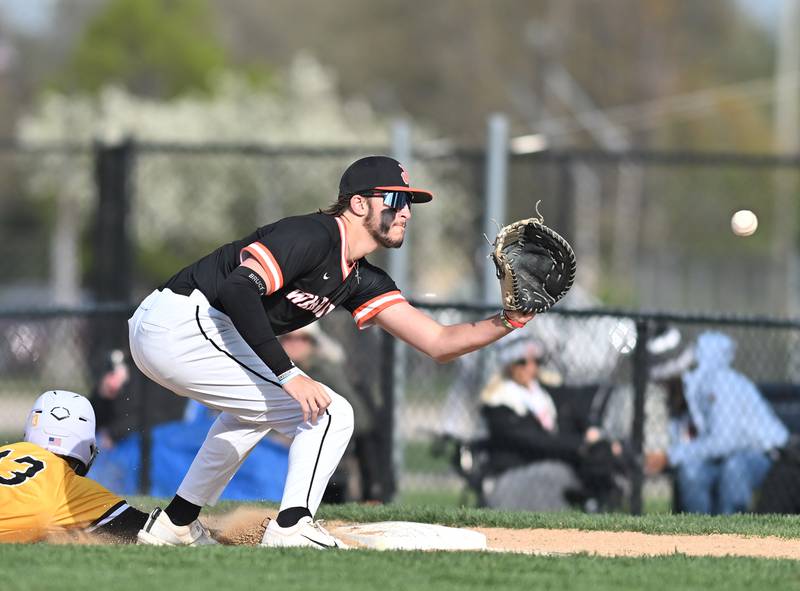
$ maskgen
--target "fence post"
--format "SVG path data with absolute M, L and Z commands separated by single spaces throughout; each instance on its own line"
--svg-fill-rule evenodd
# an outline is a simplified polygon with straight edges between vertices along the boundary
M 491 238 L 497 233 L 498 223 L 501 227 L 510 221 L 506 219 L 506 209 L 508 174 L 508 145 L 509 141 L 508 122 L 504 114 L 494 113 L 488 118 L 487 131 L 485 183 L 484 234 Z M 483 303 L 490 304 L 500 304 L 495 267 L 487 262 L 483 267 L 482 289 Z
M 645 399 L 649 368 L 649 359 L 647 345 L 649 338 L 650 325 L 647 320 L 641 319 L 636 322 L 637 335 L 633 358 L 633 383 L 634 397 L 632 435 L 632 442 L 633 452 L 636 458 L 643 458 L 644 440 Z M 642 497 L 644 477 L 642 469 L 642 462 L 637 462 L 637 466 L 632 475 L 630 510 L 633 515 L 642 515 Z
M 134 367 L 131 372 L 130 386 L 132 395 L 136 398 L 136 407 L 138 415 L 138 422 L 137 427 L 140 437 L 140 458 L 138 480 L 139 494 L 149 495 L 151 490 L 150 468 L 152 456 L 152 441 L 151 437 L 152 421 L 149 410 L 150 395 L 155 384 L 148 378 Z
M 94 144 L 95 170 L 95 180 L 98 199 L 93 234 L 93 260 L 91 278 L 91 288 L 98 302 L 128 302 L 132 284 L 132 267 L 133 261 L 129 222 L 133 189 L 131 180 L 134 163 L 134 144 L 129 140 L 117 145 L 109 146 L 98 143 Z
M 97 304 L 119 303 L 130 304 L 133 281 L 133 249 L 131 232 L 131 208 L 134 188 L 132 181 L 135 163 L 135 145 L 130 139 L 115 145 L 94 144 L 94 176 L 97 198 L 92 234 L 92 258 L 89 276 L 89 286 Z M 128 351 L 128 329 L 125 317 L 121 314 L 112 313 L 98 315 L 91 329 L 89 360 L 93 380 L 97 381 L 104 371 L 109 352 L 114 349 Z M 136 368 L 131 368 L 133 374 L 129 386 L 134 394 L 140 397 L 140 409 L 139 424 L 142 429 L 142 462 L 140 476 L 140 493 L 149 490 L 149 424 L 143 393 L 149 387 L 144 377 L 137 374 Z
M 383 468 L 379 475 L 381 502 L 392 502 L 396 489 L 396 479 L 394 459 L 395 427 L 395 363 L 396 345 L 394 337 L 387 332 L 381 331 L 380 391 L 383 398 L 378 429 L 381 444 L 379 453 L 380 463 Z
M 390 414 L 388 418 L 391 429 L 386 432 L 392 435 L 387 440 L 391 462 L 387 467 L 392 474 L 386 482 L 385 501 L 391 500 L 396 491 L 397 475 L 401 473 L 404 467 L 404 445 L 403 436 L 394 418 L 405 406 L 405 380 L 408 351 L 407 345 L 398 339 L 391 338 L 393 371 L 393 377 L 391 385 L 391 407 L 386 407 Z M 412 152 L 411 127 L 407 119 L 396 119 L 392 125 L 392 156 L 406 166 L 412 167 Z M 409 295 L 411 291 L 409 268 L 410 244 L 403 248 L 393 249 L 388 252 L 389 273 L 400 290 Z
M 94 145 L 94 168 L 97 199 L 92 231 L 91 253 L 92 257 L 89 275 L 89 286 L 97 304 L 118 303 L 129 303 L 132 281 L 132 247 L 129 235 L 132 188 L 130 177 L 132 172 L 134 147 L 130 141 L 114 146 L 108 146 L 98 143 Z M 94 322 L 89 357 L 89 363 L 94 379 L 103 373 L 108 353 L 113 349 L 127 350 L 127 325 L 114 315 L 102 315 Z

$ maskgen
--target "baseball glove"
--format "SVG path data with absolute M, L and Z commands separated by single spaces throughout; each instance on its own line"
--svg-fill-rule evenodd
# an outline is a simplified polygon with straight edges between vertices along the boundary
M 526 313 L 540 313 L 546 311 L 565 295 L 572 285 L 575 277 L 576 263 L 574 252 L 565 239 L 544 224 L 542 217 L 519 220 L 502 228 L 494 240 L 492 256 L 501 285 L 501 292 L 504 309 L 516 310 Z

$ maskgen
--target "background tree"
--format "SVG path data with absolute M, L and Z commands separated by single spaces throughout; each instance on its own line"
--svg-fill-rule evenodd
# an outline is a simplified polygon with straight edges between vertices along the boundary
M 209 91 L 213 75 L 226 66 L 226 51 L 219 41 L 214 26 L 214 19 L 207 0 L 110 0 L 91 19 L 72 53 L 71 57 L 57 78 L 57 87 L 64 92 L 85 91 L 95 92 L 105 85 L 112 84 L 123 87 L 134 94 L 150 97 L 169 98 L 192 91 Z
M 559 119 L 561 131 L 551 142 L 556 145 L 589 146 L 597 144 L 575 121 L 575 108 L 565 104 L 546 83 L 548 70 L 556 66 L 565 68 L 598 109 L 609 110 L 610 118 L 631 133 L 634 145 L 653 148 L 753 150 L 770 149 L 770 92 L 754 94 L 731 84 L 763 78 L 762 90 L 769 91 L 773 49 L 772 35 L 734 0 L 664 3 L 657 0 L 612 0 L 601 2 L 578 0 L 522 1 L 440 0 L 434 3 L 417 0 L 340 0 L 333 4 L 308 0 L 273 0 L 267 4 L 242 0 L 213 0 L 225 43 L 234 59 L 260 57 L 276 64 L 287 63 L 299 48 L 309 50 L 337 73 L 341 94 L 365 97 L 379 112 L 404 112 L 459 143 L 482 143 L 487 112 L 502 111 L 510 115 L 513 134 L 539 132 L 545 119 Z M 686 106 L 677 97 L 703 90 L 710 90 L 702 104 Z M 316 18 L 298 18 L 299 14 L 314 14 Z
M 87 25 L 67 27 L 86 35 L 47 41 L 64 54 L 60 92 L 51 99 L 35 101 L 36 111 L 21 128 L 21 138 L 89 140 L 97 133 L 110 140 L 129 135 L 155 141 L 244 141 L 316 146 L 361 145 L 385 134 L 389 117 L 404 113 L 425 130 L 414 139 L 442 137 L 459 146 L 483 144 L 487 112 L 499 110 L 510 114 L 512 134 L 546 131 L 551 148 L 607 146 L 585 115 L 591 112 L 625 138 L 625 147 L 698 150 L 761 151 L 771 149 L 771 34 L 734 0 L 666 4 L 653 0 L 611 0 L 601 3 L 567 0 L 532 3 L 519 0 L 441 0 L 432 4 L 414 0 L 340 0 L 335 3 L 306 0 L 273 0 L 267 4 L 241 0 L 90 0 L 95 9 L 81 13 Z M 690 170 L 625 167 L 568 170 L 576 201 L 575 228 L 581 260 L 609 285 L 588 283 L 610 303 L 635 304 L 640 287 L 624 284 L 639 277 L 626 271 L 634 266 L 659 268 L 644 257 L 681 228 L 680 255 L 698 259 L 731 247 L 716 243 L 705 219 L 684 214 L 701 208 L 719 228 L 728 222 L 721 214 L 732 203 L 745 207 L 764 184 L 762 176 L 712 173 L 694 176 Z M 255 201 L 261 176 L 294 178 L 303 176 L 274 169 L 266 171 L 239 155 L 237 164 L 212 163 L 205 167 L 180 163 L 187 179 L 175 193 L 196 198 L 189 211 L 198 217 L 205 206 L 223 221 L 215 226 L 207 218 L 197 220 L 195 228 L 208 228 L 209 241 Z M 545 199 L 545 212 L 561 188 L 559 178 L 521 158 L 511 165 L 509 217 L 529 215 L 533 191 Z M 439 158 L 435 177 L 453 179 L 460 196 L 469 193 L 471 218 L 460 215 L 444 230 L 480 226 L 480 163 L 447 168 Z M 148 268 L 171 265 L 169 255 L 183 260 L 190 248 L 177 230 L 165 247 L 146 256 Z M 235 92 L 218 72 L 249 70 L 251 64 L 273 72 L 267 85 L 257 89 L 235 76 Z M 294 205 L 318 200 L 317 181 L 301 177 L 291 189 Z M 745 246 L 759 253 L 769 246 L 763 230 Z M 58 132 L 32 133 L 31 120 L 48 121 Z M 306 68 L 295 67 L 305 61 L 330 74 L 324 84 Z M 216 187 L 224 195 L 205 204 L 200 196 L 202 188 Z M 180 225 L 158 219 L 141 232 Z M 553 73 L 567 73 L 568 88 L 554 84 Z M 162 167 L 166 178 L 179 174 L 175 161 Z M 117 81 L 116 90 L 97 86 L 96 80 Z M 249 166 L 253 172 L 226 176 L 226 172 Z M 80 87 L 95 95 L 92 99 L 74 90 Z M 62 187 L 53 179 L 49 195 Z M 758 205 L 769 214 L 768 198 Z M 245 196 L 239 201 L 227 199 L 235 193 Z
M 89 145 L 94 139 L 112 144 L 128 138 L 141 142 L 183 144 L 197 149 L 190 154 L 167 150 L 139 152 L 136 160 L 134 217 L 140 284 L 152 287 L 174 271 L 231 238 L 284 215 L 306 213 L 334 201 L 341 168 L 370 148 L 389 145 L 390 121 L 377 116 L 365 102 L 340 100 L 333 75 L 310 56 L 298 56 L 287 72 L 276 77 L 275 87 L 254 87 L 245 77 L 230 73 L 217 79 L 207 96 L 192 95 L 165 101 L 149 100 L 111 86 L 93 96 L 50 94 L 20 123 L 18 136 L 24 145 L 37 145 L 68 141 Z M 469 251 L 456 253 L 438 243 L 461 237 L 466 221 L 475 209 L 465 205 L 473 198 L 464 178 L 454 182 L 446 178 L 447 166 L 439 163 L 437 171 L 418 164 L 411 169 L 416 181 L 447 192 L 447 199 L 434 202 L 415 225 L 415 231 L 428 237 L 426 259 L 447 263 L 445 271 L 429 270 L 434 285 L 443 287 L 468 274 L 463 270 L 471 264 Z M 25 177 L 28 192 L 39 198 L 72 204 L 62 212 L 65 220 L 88 215 L 94 196 L 90 163 L 67 151 L 37 155 Z M 337 148 L 337 152 L 312 156 L 269 151 L 269 147 Z M 56 252 L 75 252 L 75 231 Z M 204 149 L 210 144 L 234 146 L 230 149 Z M 422 140 L 431 135 L 418 127 L 415 135 Z M 240 146 L 255 146 L 253 152 Z

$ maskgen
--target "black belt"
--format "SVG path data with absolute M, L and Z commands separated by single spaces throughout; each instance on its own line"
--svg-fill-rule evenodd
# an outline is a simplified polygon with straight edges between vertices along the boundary
M 163 286 L 158 288 L 159 291 L 163 291 L 165 289 L 170 289 L 173 293 L 187 297 L 191 295 L 195 288 L 184 287 L 178 288 L 180 287 L 169 287 Z

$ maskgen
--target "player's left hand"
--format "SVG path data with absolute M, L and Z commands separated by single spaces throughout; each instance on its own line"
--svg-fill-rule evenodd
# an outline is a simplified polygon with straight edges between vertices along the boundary
M 532 312 L 530 313 L 525 313 L 519 310 L 504 310 L 507 317 L 514 321 L 522 324 L 526 324 L 534 318 L 536 314 Z
M 574 282 L 576 270 L 575 254 L 568 242 L 556 232 L 543 224 L 543 217 L 519 220 L 502 228 L 494 240 L 492 257 L 500 283 L 502 300 L 504 309 L 522 311 L 529 314 L 533 312 L 545 312 L 566 294 Z

